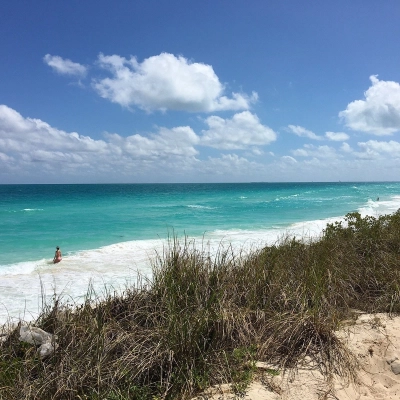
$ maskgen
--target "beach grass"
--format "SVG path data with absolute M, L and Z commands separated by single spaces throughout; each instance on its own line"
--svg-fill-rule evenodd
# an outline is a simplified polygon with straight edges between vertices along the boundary
M 89 290 L 85 303 L 78 306 L 66 304 L 59 299 L 44 308 L 35 325 L 57 336 L 58 347 L 52 356 L 40 360 L 35 347 L 19 341 L 18 327 L 14 329 L 0 347 L 0 399 L 187 399 L 215 384 L 231 383 L 239 397 L 256 374 L 255 361 L 265 361 L 274 365 L 273 373 L 280 373 L 306 359 L 310 360 L 328 377 L 336 374 L 353 382 L 358 374 L 356 358 L 337 337 L 336 333 L 345 320 L 351 319 L 354 311 L 398 313 L 400 309 L 400 211 L 390 215 L 363 218 L 357 213 L 348 214 L 343 222 L 328 224 L 319 240 L 300 239 L 287 236 L 274 245 L 252 250 L 249 254 L 237 254 L 230 248 L 220 248 L 216 255 L 211 255 L 206 247 L 186 239 L 171 238 L 168 247 L 153 259 L 153 273 L 151 281 L 144 280 L 120 293 L 107 292 L 97 297 Z

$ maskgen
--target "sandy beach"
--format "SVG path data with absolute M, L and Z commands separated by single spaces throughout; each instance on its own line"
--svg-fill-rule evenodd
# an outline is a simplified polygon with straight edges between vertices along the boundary
M 272 376 L 266 370 L 275 367 L 261 362 L 257 363 L 258 371 L 257 377 L 249 386 L 243 398 L 247 400 L 319 400 L 324 399 L 347 400 L 394 400 L 400 398 L 400 316 L 392 317 L 386 314 L 364 314 L 360 313 L 356 321 L 348 324 L 337 334 L 346 344 L 356 357 L 359 364 L 358 381 L 350 384 L 336 375 L 330 379 L 323 375 L 314 365 L 298 365 L 297 370 L 288 370 L 284 375 Z M 241 398 L 232 393 L 231 386 L 227 384 L 210 390 L 192 400 L 228 400 Z

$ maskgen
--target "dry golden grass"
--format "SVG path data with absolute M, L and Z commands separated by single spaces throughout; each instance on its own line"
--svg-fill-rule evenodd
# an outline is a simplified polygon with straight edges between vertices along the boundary
M 97 300 L 89 293 L 85 304 L 74 308 L 56 301 L 44 310 L 35 325 L 58 336 L 59 347 L 51 357 L 40 361 L 34 347 L 18 341 L 18 328 L 0 345 L 0 399 L 185 399 L 213 384 L 233 382 L 239 394 L 251 380 L 256 360 L 272 362 L 280 369 L 295 366 L 299 360 L 310 357 L 327 377 L 336 374 L 355 380 L 357 367 L 355 359 L 335 334 L 342 321 L 349 318 L 350 310 L 355 308 L 371 312 L 399 313 L 400 255 L 400 211 L 390 216 L 360 218 L 358 213 L 348 214 L 345 224 L 328 225 L 320 241 L 308 243 L 286 237 L 279 244 L 254 251 L 246 258 L 223 249 L 213 258 L 206 251 L 197 249 L 194 243 L 172 239 L 169 248 L 154 260 L 152 282 L 141 283 L 118 294 L 109 293 Z

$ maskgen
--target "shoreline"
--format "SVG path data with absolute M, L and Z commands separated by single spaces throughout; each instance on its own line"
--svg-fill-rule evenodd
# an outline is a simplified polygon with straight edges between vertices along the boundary
M 2 281 L 0 285 L 0 324 L 9 317 L 18 319 L 22 314 L 39 314 L 43 297 L 49 302 L 54 295 L 70 298 L 77 303 L 81 302 L 87 292 L 88 287 L 91 283 L 96 291 L 101 292 L 105 287 L 114 288 L 120 291 L 128 284 L 135 283 L 139 276 L 151 277 L 152 271 L 151 264 L 157 254 L 162 254 L 163 249 L 167 248 L 170 239 L 128 241 L 106 246 L 97 249 L 80 251 L 70 255 L 64 255 L 62 263 L 56 264 L 50 263 L 49 259 L 28 263 L 21 263 L 12 267 L 14 273 L 4 274 L 0 273 Z M 253 231 L 234 230 L 217 233 L 213 232 L 206 234 L 202 237 L 187 237 L 191 242 L 215 255 L 221 245 L 225 248 L 232 248 L 236 254 L 245 254 L 275 243 L 282 237 L 289 236 L 315 238 L 319 237 L 327 223 L 337 221 L 338 217 L 327 219 L 297 223 L 288 228 Z M 22 318 L 33 321 L 34 317 L 26 318 Z M 29 273 L 23 272 L 29 268 Z M 184 240 L 185 236 L 179 239 Z
M 96 291 L 101 293 L 106 287 L 122 291 L 126 286 L 136 282 L 139 277 L 151 277 L 151 264 L 157 254 L 161 254 L 171 238 L 163 239 L 137 240 L 117 243 L 90 250 L 84 250 L 68 255 L 64 255 L 62 263 L 56 264 L 50 263 L 50 258 L 31 262 L 27 262 L 11 265 L 10 269 L 12 273 L 5 274 L 0 271 L 1 282 L 0 287 L 0 323 L 4 322 L 10 317 L 18 320 L 21 316 L 28 321 L 33 320 L 40 312 L 43 299 L 47 302 L 51 301 L 54 295 L 69 298 L 72 302 L 81 303 L 87 292 L 90 283 Z M 237 229 L 226 231 L 207 232 L 201 237 L 187 237 L 188 240 L 195 242 L 198 246 L 209 250 L 214 255 L 222 243 L 226 248 L 232 247 L 236 254 L 244 254 L 276 243 L 282 238 L 287 236 L 301 238 L 305 240 L 314 240 L 320 237 L 326 224 L 344 220 L 344 216 L 293 223 L 289 227 L 250 231 Z M 181 235 L 180 240 L 186 238 Z
M 55 389 L 59 397 L 94 396 L 150 399 L 156 397 L 188 399 L 210 387 L 230 383 L 235 395 L 242 395 L 254 389 L 260 362 L 267 363 L 267 375 L 290 377 L 289 381 L 274 379 L 267 381 L 276 399 L 297 392 L 306 399 L 305 389 L 315 388 L 312 395 L 336 396 L 343 389 L 346 395 L 358 391 L 351 386 L 363 379 L 371 392 L 363 392 L 368 399 L 385 385 L 397 396 L 400 373 L 400 354 L 390 346 L 389 340 L 400 340 L 399 326 L 391 327 L 393 320 L 390 316 L 400 312 L 399 273 L 400 210 L 391 215 L 362 218 L 359 213 L 347 214 L 345 223 L 328 224 L 320 240 L 310 241 L 285 237 L 277 244 L 237 256 L 230 248 L 222 250 L 213 258 L 205 248 L 196 248 L 193 243 L 173 241 L 167 249 L 155 259 L 152 282 L 148 287 L 143 281 L 119 294 L 110 290 L 102 300 L 89 287 L 87 300 L 81 305 L 60 302 L 56 299 L 43 310 L 34 325 L 48 337 L 55 338 L 52 353 L 32 342 L 29 346 L 20 342 L 17 332 L 1 343 L 0 361 L 11 374 L 0 374 L 0 386 L 13 398 L 51 397 Z M 305 377 L 294 388 L 287 383 L 304 373 Z M 305 361 L 312 374 L 302 371 Z M 368 368 L 372 375 L 363 375 L 363 370 Z M 361 307 L 366 314 L 354 312 Z M 36 357 L 44 351 L 39 364 Z M 384 380 L 376 380 L 376 374 L 383 376 Z M 388 375 L 391 370 L 395 377 Z

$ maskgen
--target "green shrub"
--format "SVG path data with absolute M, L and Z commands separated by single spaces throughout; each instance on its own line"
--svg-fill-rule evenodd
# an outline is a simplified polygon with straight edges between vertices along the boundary
M 335 331 L 354 308 L 372 312 L 399 312 L 400 230 L 400 210 L 393 215 L 363 218 L 357 213 L 347 214 L 345 221 L 327 225 L 319 241 L 305 241 L 289 237 L 283 238 L 278 244 L 253 251 L 245 256 L 221 247 L 217 255 L 213 256 L 186 239 L 181 243 L 173 237 L 168 248 L 154 259 L 152 282 L 143 282 L 120 293 L 107 293 L 99 299 L 89 290 L 86 302 L 76 307 L 64 304 L 57 298 L 52 306 L 45 307 L 35 324 L 58 337 L 59 347 L 53 356 L 43 360 L 38 359 L 35 347 L 18 342 L 18 327 L 0 347 L 0 399 L 7 399 L 186 399 L 211 385 L 231 382 L 237 394 L 242 394 L 255 375 L 255 360 L 275 362 L 279 371 L 292 366 L 306 356 L 311 357 L 326 375 L 336 373 L 355 380 L 356 363 L 354 357 L 336 336 Z

